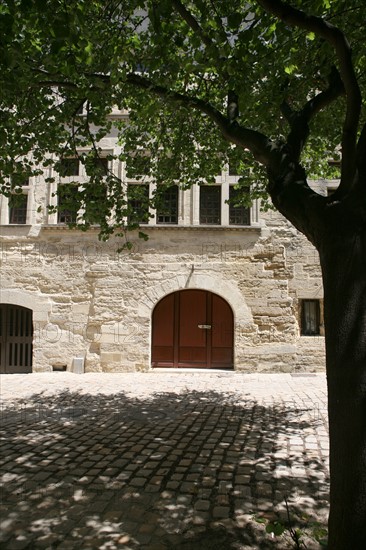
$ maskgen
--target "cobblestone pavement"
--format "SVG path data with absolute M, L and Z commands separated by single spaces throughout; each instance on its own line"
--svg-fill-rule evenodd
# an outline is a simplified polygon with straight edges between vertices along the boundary
M 328 482 L 327 478 L 328 440 L 326 422 L 326 383 L 324 375 L 248 375 L 231 372 L 155 372 L 149 373 L 117 374 L 96 374 L 48 373 L 1 376 L 2 408 L 2 490 L 0 547 L 9 550 L 26 548 L 137 549 L 155 550 L 176 549 L 209 550 L 291 548 L 290 539 L 266 534 L 264 522 L 285 516 L 285 496 L 288 501 L 291 519 L 310 532 L 316 520 L 324 523 L 327 513 Z M 307 548 L 318 548 L 318 544 L 307 539 Z

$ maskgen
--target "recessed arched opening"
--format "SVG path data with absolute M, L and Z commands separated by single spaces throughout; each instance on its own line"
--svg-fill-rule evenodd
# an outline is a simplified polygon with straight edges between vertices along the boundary
M 30 309 L 20 306 L 12 304 L 0 304 L 0 345 L 1 373 L 28 373 L 32 372 L 33 336 L 33 313 Z
M 196 289 L 179 290 L 166 296 L 158 302 L 154 309 L 152 317 L 152 367 L 227 369 L 233 369 L 233 334 L 234 330 L 233 313 L 231 307 L 223 298 L 209 291 Z

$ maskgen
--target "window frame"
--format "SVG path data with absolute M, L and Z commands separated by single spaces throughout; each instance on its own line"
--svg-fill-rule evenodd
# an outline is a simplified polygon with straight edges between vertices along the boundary
M 59 184 L 57 192 L 57 224 L 63 225 L 76 224 L 77 220 L 78 211 L 71 211 L 66 208 L 62 209 L 62 205 L 60 199 L 62 197 L 62 193 L 60 193 L 60 189 L 67 189 L 69 190 L 73 188 L 76 193 L 78 190 L 78 185 L 71 183 L 63 183 Z M 71 219 L 70 221 L 59 219 L 63 215 L 70 215 Z
M 144 225 L 149 224 L 150 216 L 150 183 L 139 182 L 137 183 L 128 183 L 127 188 L 127 207 L 129 212 L 132 208 L 135 214 L 137 210 L 143 206 L 144 211 L 141 218 L 138 211 L 136 219 L 129 213 L 127 217 L 129 223 L 135 224 L 140 224 Z M 136 198 L 130 196 L 130 191 L 134 188 L 144 188 L 145 190 L 146 197 Z M 147 199 L 146 205 L 142 203 Z M 135 202 L 135 207 L 130 203 Z
M 209 226 L 220 226 L 222 223 L 222 185 L 213 184 L 215 185 L 203 185 L 199 186 L 199 224 Z M 218 198 L 217 202 L 216 209 L 213 214 L 209 212 L 211 206 L 203 203 L 209 198 L 210 192 L 213 197 L 216 190 Z M 215 221 L 206 221 L 211 217 Z M 205 200 L 204 201 L 202 196 L 206 194 Z M 207 214 L 204 210 L 208 210 Z
M 23 193 L 13 194 L 9 196 L 8 203 L 8 215 L 9 225 L 27 225 L 28 217 L 28 192 L 21 192 Z M 24 197 L 24 204 L 12 206 L 11 202 L 13 197 L 20 197 Z M 13 218 L 19 216 L 20 213 L 21 217 L 20 219 L 25 221 L 21 221 L 20 222 L 18 218 L 17 221 L 13 221 Z
M 310 299 L 301 299 L 300 304 L 300 332 L 301 336 L 308 336 L 312 337 L 321 335 L 321 315 L 320 300 L 315 298 L 314 299 Z M 314 303 L 315 307 L 315 316 L 312 315 L 314 314 L 306 311 L 306 306 Z M 311 323 L 315 325 L 315 330 L 310 327 Z M 312 318 L 309 323 L 309 316 L 312 316 Z
M 155 212 L 156 220 L 157 225 L 178 225 L 179 199 L 179 185 L 172 185 L 159 192 L 160 194 L 159 200 L 163 203 L 160 205 L 158 204 Z M 168 213 L 161 213 L 161 209 L 165 209 L 164 202 L 168 202 L 166 209 Z M 174 189 L 174 196 L 173 198 L 167 194 L 173 192 Z M 159 220 L 159 218 L 171 218 L 167 219 Z M 174 221 L 170 220 L 175 217 Z
M 233 203 L 233 199 L 235 202 L 235 197 L 231 197 L 231 192 L 236 193 L 240 190 L 235 188 L 235 184 L 229 184 L 229 202 L 228 200 L 229 211 L 228 215 L 229 219 L 229 226 L 251 226 L 251 211 L 250 207 L 247 207 L 242 205 L 236 206 Z M 232 218 L 236 215 L 241 216 L 241 221 L 237 222 L 232 221 Z
M 59 159 L 60 166 L 60 170 L 58 173 L 60 178 L 68 178 L 79 177 L 81 174 L 81 163 L 79 157 L 63 157 Z M 68 164 L 72 169 L 72 164 L 74 164 L 74 170 L 67 170 L 67 166 L 62 167 L 64 163 L 64 165 Z

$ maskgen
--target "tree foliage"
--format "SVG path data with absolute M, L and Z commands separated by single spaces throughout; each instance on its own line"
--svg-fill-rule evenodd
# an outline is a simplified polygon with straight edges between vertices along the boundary
M 80 192 L 79 201 L 101 204 L 94 212 L 105 236 L 124 223 L 128 205 L 121 182 L 111 173 L 94 170 L 94 160 L 100 152 L 98 143 L 116 124 L 123 151 L 120 159 L 127 160 L 139 150 L 152 156 L 149 175 L 163 186 L 176 179 L 178 166 L 180 186 L 188 187 L 194 183 L 211 182 L 224 163 L 235 162 L 243 172 L 242 186 L 251 185 L 252 195 L 265 199 L 268 189 L 261 164 L 268 165 L 262 147 L 288 142 L 289 135 L 304 127 L 304 106 L 314 110 L 305 122 L 311 124 L 310 131 L 300 137 L 301 160 L 309 175 L 319 177 L 329 175 L 328 157 L 337 155 L 337 147 L 341 144 L 348 98 L 345 92 L 345 78 L 350 77 L 344 56 L 326 33 L 332 25 L 339 26 L 351 42 L 354 77 L 362 91 L 365 84 L 365 52 L 363 6 L 358 1 L 330 0 L 293 1 L 291 8 L 281 2 L 230 0 L 212 2 L 205 0 L 186 1 L 92 0 L 3 0 L 0 5 L 1 54 L 0 59 L 0 145 L 2 152 L 0 163 L 2 191 L 7 194 L 27 175 L 57 162 L 58 158 L 72 155 L 88 147 L 89 152 L 82 155 L 92 186 Z M 129 112 L 129 119 L 121 122 L 108 116 L 114 107 Z M 245 177 L 248 166 L 252 166 L 252 178 Z M 108 214 L 114 210 L 114 222 Z

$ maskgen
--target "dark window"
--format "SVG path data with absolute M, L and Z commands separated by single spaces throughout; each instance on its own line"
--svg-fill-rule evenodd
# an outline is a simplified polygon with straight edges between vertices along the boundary
M 101 169 L 104 173 L 107 173 L 108 171 L 109 166 L 109 162 L 107 158 L 105 157 L 100 157 L 102 158 L 98 158 L 96 162 L 97 167 Z
M 162 191 L 158 199 L 157 210 L 157 224 L 178 224 L 178 186 L 174 185 Z
M 221 186 L 200 186 L 200 224 L 220 225 L 221 221 Z
M 78 176 L 79 174 L 79 168 L 80 164 L 78 158 L 64 158 L 60 160 L 60 167 L 59 172 L 61 177 L 65 177 Z
M 250 225 L 250 209 L 245 206 L 240 204 L 240 198 L 243 194 L 243 190 L 235 188 L 234 186 L 229 186 L 229 225 Z
M 301 335 L 311 336 L 320 334 L 320 305 L 319 300 L 316 299 L 306 300 L 305 299 L 301 301 Z
M 9 224 L 26 224 L 28 195 L 26 194 L 15 194 L 10 196 L 9 201 Z
M 85 163 L 85 169 L 87 173 L 87 174 L 92 175 L 96 174 L 104 176 L 104 175 L 108 174 L 109 162 L 107 158 L 105 157 L 96 157 L 92 158 L 88 158 Z
M 80 206 L 77 201 L 77 186 L 69 184 L 64 184 L 59 187 L 58 192 L 58 209 L 57 211 L 58 223 L 63 223 L 68 224 L 76 222 L 77 212 Z
M 145 176 L 150 176 L 151 161 L 151 157 L 147 156 L 139 155 L 135 155 L 137 156 L 132 156 L 128 159 L 126 167 L 126 173 L 128 178 L 133 179 L 139 179 Z
M 182 172 L 179 162 L 175 159 L 170 157 L 159 157 L 158 162 L 159 170 L 164 174 L 163 179 L 165 178 L 165 174 L 170 179 L 179 180 L 180 176 Z
M 148 223 L 149 219 L 149 184 L 139 184 L 134 185 L 132 184 L 128 186 L 128 221 L 131 223 Z
M 239 170 L 238 169 L 239 163 L 238 159 L 237 161 L 231 160 L 229 163 L 229 176 L 235 176 L 238 174 Z
M 83 193 L 83 201 L 85 205 L 85 211 L 84 218 L 87 223 L 95 225 L 99 224 L 107 215 L 108 208 L 107 203 L 107 189 L 103 182 L 104 181 L 93 182 L 88 183 L 85 187 Z

